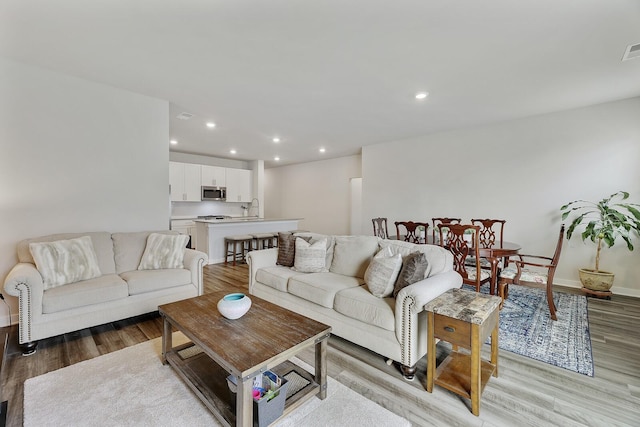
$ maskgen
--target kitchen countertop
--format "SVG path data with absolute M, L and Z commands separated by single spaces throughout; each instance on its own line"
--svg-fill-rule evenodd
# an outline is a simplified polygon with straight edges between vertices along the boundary
M 210 224 L 218 224 L 241 223 L 264 222 L 286 221 L 301 220 L 301 218 L 268 218 L 246 217 L 235 217 L 237 218 L 217 219 L 210 220 L 198 219 L 194 219 L 195 222 L 200 222 Z

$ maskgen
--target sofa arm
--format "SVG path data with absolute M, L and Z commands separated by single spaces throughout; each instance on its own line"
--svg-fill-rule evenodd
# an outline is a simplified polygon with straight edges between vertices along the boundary
M 34 318 L 42 315 L 42 304 L 44 288 L 43 279 L 41 275 L 33 264 L 29 263 L 19 263 L 13 267 L 7 276 L 4 283 L 4 289 L 8 295 L 18 297 L 19 323 L 19 343 L 24 343 L 32 341 L 31 336 L 31 323 Z
M 256 273 L 260 268 L 276 266 L 278 252 L 278 248 L 271 248 L 269 249 L 258 250 L 249 252 L 247 256 L 247 261 L 249 268 L 249 293 L 252 294 L 255 281 Z
M 192 283 L 195 285 L 198 291 L 198 295 L 203 295 L 203 276 L 202 272 L 204 263 L 206 262 L 208 258 L 206 254 L 202 252 L 196 250 L 190 249 L 185 249 L 185 253 L 183 263 L 185 269 L 190 270 Z
M 449 289 L 460 288 L 462 285 L 462 278 L 456 271 L 448 271 L 427 278 L 410 285 L 402 289 L 397 296 L 395 309 L 396 335 L 402 347 L 402 364 L 408 366 L 414 366 L 419 356 L 418 351 L 418 316 L 424 309 L 425 304 L 443 293 Z

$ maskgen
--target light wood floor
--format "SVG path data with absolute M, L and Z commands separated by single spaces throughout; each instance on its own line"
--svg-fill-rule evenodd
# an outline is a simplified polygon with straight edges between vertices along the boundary
M 382 357 L 336 337 L 331 337 L 328 353 L 329 375 L 359 393 L 420 426 L 640 426 L 640 299 L 614 295 L 611 301 L 589 299 L 589 319 L 595 365 L 595 377 L 591 378 L 504 351 L 500 352 L 500 377 L 491 379 L 482 396 L 480 416 L 475 418 L 469 411 L 468 402 L 436 386 L 432 394 L 425 392 L 426 359 L 420 360 L 418 377 L 412 382 L 405 382 L 395 366 L 388 366 Z M 22 357 L 16 343 L 16 326 L 11 328 L 11 341 L 2 375 L 2 398 L 9 401 L 7 426 L 22 426 L 23 383 L 26 379 L 160 336 L 162 323 L 156 313 L 75 332 L 40 341 L 36 355 Z M 205 293 L 214 290 L 247 291 L 247 265 L 233 267 L 219 264 L 204 268 Z M 437 359 L 442 360 L 449 350 L 447 343 L 439 343 Z M 299 357 L 312 364 L 313 353 L 307 351 Z M 559 291 L 576 292 L 568 287 Z

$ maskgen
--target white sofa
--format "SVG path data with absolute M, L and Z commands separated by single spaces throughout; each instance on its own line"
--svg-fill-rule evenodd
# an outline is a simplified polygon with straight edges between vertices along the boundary
M 417 361 L 426 354 L 427 318 L 423 308 L 426 303 L 449 289 L 462 287 L 462 277 L 453 270 L 453 259 L 451 253 L 441 247 L 432 245 L 418 245 L 406 242 L 381 239 L 373 236 L 324 236 L 305 233 L 299 233 L 317 239 L 328 237 L 330 241 L 326 262 L 329 272 L 301 273 L 287 267 L 276 265 L 278 248 L 253 251 L 248 254 L 249 274 L 249 293 L 331 326 L 334 334 L 400 363 L 403 375 L 408 379 L 412 379 L 415 373 Z M 386 246 L 391 247 L 392 251 L 405 256 L 412 252 L 419 251 L 425 253 L 430 269 L 427 277 L 402 289 L 396 297 L 379 298 L 370 293 L 364 282 L 364 272 L 377 251 Z M 350 275 L 340 274 L 352 270 Z
M 202 268 L 206 260 L 205 253 L 185 248 L 183 268 L 150 270 L 138 270 L 150 231 L 121 233 L 98 232 L 58 234 L 28 239 L 18 243 L 17 249 L 18 263 L 9 273 L 5 280 L 4 288 L 7 293 L 19 298 L 19 341 L 25 355 L 35 351 L 37 340 L 138 315 L 157 310 L 159 305 L 195 296 L 202 295 Z M 42 276 L 37 269 L 29 247 L 31 242 L 49 242 L 79 238 L 83 236 L 90 236 L 102 276 L 45 290 Z M 164 234 L 178 234 L 170 231 L 160 231 Z

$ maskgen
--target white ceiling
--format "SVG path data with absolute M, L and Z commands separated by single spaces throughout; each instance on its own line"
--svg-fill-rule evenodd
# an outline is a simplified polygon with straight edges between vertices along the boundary
M 359 153 L 362 146 L 464 127 L 468 127 L 632 97 L 640 95 L 640 59 L 620 61 L 628 45 L 640 43 L 640 0 L 314 0 L 0 0 L 0 55 L 24 62 L 169 101 L 171 106 L 171 136 L 180 142 L 171 150 L 245 160 L 264 159 L 267 167 Z M 415 101 L 414 94 L 422 89 L 431 93 L 426 101 Z M 183 111 L 195 114 L 188 122 L 174 118 Z M 214 131 L 203 126 L 208 119 L 218 124 Z M 273 135 L 281 136 L 281 144 L 270 142 Z M 326 147 L 326 154 L 318 154 L 319 147 Z M 272 160 L 275 155 L 282 157 L 278 164 Z

